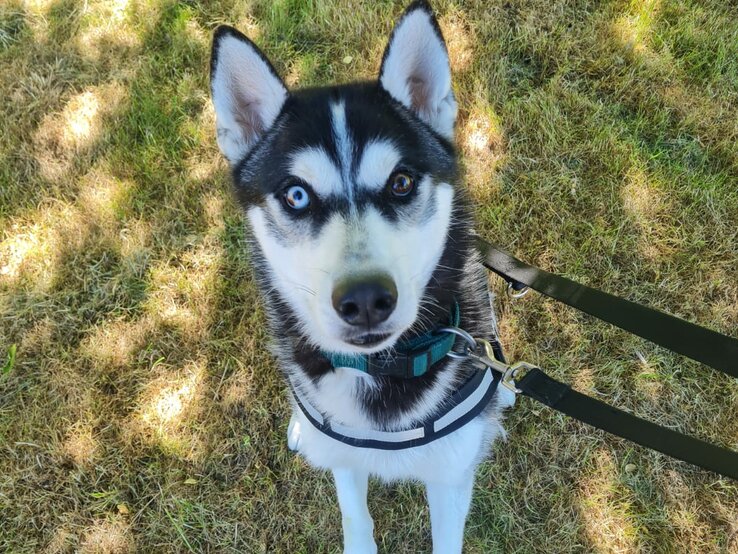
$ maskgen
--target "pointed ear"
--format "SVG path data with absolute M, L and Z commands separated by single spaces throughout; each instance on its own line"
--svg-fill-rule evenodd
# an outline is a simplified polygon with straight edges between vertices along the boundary
M 211 56 L 211 93 L 216 115 L 217 138 L 220 150 L 233 166 L 242 159 L 265 131 L 272 125 L 279 114 L 288 96 L 287 89 L 268 60 L 248 38 L 232 27 L 220 26 L 215 30 Z
M 441 31 L 430 7 L 424 0 L 411 4 L 395 26 L 384 54 L 380 70 L 380 84 L 390 95 L 410 109 L 445 138 L 452 140 L 457 108 L 451 85 L 451 73 L 449 59 L 446 47 Z

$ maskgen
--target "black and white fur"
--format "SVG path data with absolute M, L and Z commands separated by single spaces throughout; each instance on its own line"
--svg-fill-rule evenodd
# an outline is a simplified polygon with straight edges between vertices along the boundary
M 485 273 L 475 249 L 471 213 L 463 188 L 459 186 L 453 139 L 456 109 L 447 50 L 434 15 L 426 2 L 416 2 L 407 9 L 394 29 L 383 58 L 378 81 L 289 92 L 269 62 L 250 40 L 231 27 L 218 27 L 214 38 L 211 65 L 211 88 L 217 119 L 218 144 L 232 167 L 236 195 L 248 218 L 256 276 L 266 305 L 274 341 L 271 347 L 289 381 L 328 419 L 349 427 L 388 431 L 410 429 L 434 413 L 475 369 L 451 358 L 436 365 L 426 375 L 412 379 L 372 377 L 351 368 L 334 369 L 320 352 L 366 353 L 391 349 L 396 342 L 448 322 L 449 308 L 456 299 L 461 309 L 461 326 L 476 336 L 490 338 L 495 332 Z M 369 474 L 385 480 L 412 479 L 426 483 L 431 516 L 434 553 L 460 552 L 476 466 L 486 456 L 493 440 L 503 433 L 499 412 L 512 403 L 512 396 L 500 388 L 484 413 L 456 432 L 421 447 L 395 451 L 357 448 L 340 443 L 316 430 L 294 406 L 287 443 L 314 466 L 333 471 L 343 520 L 345 553 L 376 553 L 372 520 L 365 501 Z M 382 340 L 363 344 L 355 329 L 340 318 L 330 300 L 337 283 L 354 276 L 378 273 L 390 276 L 397 288 L 397 302 L 391 315 L 371 331 Z M 415 177 L 415 190 L 408 198 L 395 198 L 388 192 L 387 181 L 400 168 Z M 285 188 L 297 182 L 309 193 L 310 207 L 297 215 L 283 202 Z

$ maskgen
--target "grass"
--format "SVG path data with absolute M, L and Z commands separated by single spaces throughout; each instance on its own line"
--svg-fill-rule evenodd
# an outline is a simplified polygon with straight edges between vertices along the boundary
M 331 481 L 285 450 L 288 404 L 274 362 L 264 350 L 264 320 L 249 268 L 240 216 L 229 194 L 229 174 L 216 148 L 207 85 L 209 37 L 216 23 L 233 23 L 258 41 L 291 86 L 373 77 L 393 21 L 403 7 L 390 2 L 218 0 L 213 2 L 154 0 L 11 0 L 0 6 L 0 330 L 0 451 L 0 552 L 337 552 L 340 544 L 340 519 Z M 545 268 L 736 337 L 738 301 L 738 23 L 728 3 L 666 0 L 635 2 L 437 0 L 436 5 L 450 48 L 460 112 L 458 139 L 482 234 Z M 467 552 L 738 552 L 738 485 L 597 431 L 522 400 L 508 419 L 509 438 L 481 468 L 466 536 Z M 510 302 L 499 279 L 492 279 L 509 357 L 536 362 L 581 390 L 652 420 L 728 447 L 738 448 L 738 384 L 724 376 L 536 295 Z M 429 551 L 429 518 L 421 489 L 411 484 L 388 487 L 371 484 L 370 501 L 381 552 Z

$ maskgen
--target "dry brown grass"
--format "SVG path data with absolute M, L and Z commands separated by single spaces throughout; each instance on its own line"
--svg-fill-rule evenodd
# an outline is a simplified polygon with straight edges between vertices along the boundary
M 0 5 L 0 345 L 0 354 L 17 344 L 17 364 L 0 382 L 0 552 L 335 552 L 340 544 L 340 520 L 330 480 L 286 451 L 287 401 L 277 370 L 264 348 L 264 320 L 250 273 L 239 216 L 229 194 L 228 172 L 216 149 L 206 81 L 210 30 L 220 21 L 237 25 L 259 41 L 291 84 L 302 86 L 374 76 L 391 24 L 403 6 L 385 2 L 219 1 L 178 3 L 167 0 L 13 0 Z M 738 26 L 734 7 L 720 2 L 440 1 L 435 3 L 450 46 L 460 110 L 458 143 L 483 234 L 540 266 L 735 336 L 738 323 Z M 523 401 L 509 418 L 510 438 L 481 469 L 466 537 L 468 552 L 738 552 L 738 488 L 736 484 L 591 429 Z M 511 358 L 535 361 L 578 388 L 662 424 L 738 449 L 738 385 L 732 380 L 538 296 L 513 303 L 501 294 L 498 299 L 504 341 Z M 415 485 L 373 486 L 369 497 L 382 552 L 428 551 L 429 523 L 422 493 Z

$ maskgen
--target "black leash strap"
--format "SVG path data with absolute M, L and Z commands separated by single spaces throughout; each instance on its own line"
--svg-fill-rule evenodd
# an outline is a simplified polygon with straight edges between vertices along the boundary
M 732 478 L 738 480 L 738 453 L 719 447 L 655 424 L 637 417 L 571 389 L 571 387 L 552 378 L 539 369 L 532 369 L 515 385 L 525 395 L 569 416 L 600 429 L 681 460 Z
M 517 291 L 521 288 L 520 283 L 537 291 L 682 355 L 703 363 L 734 377 L 738 377 L 738 340 L 693 324 L 667 314 L 620 298 L 537 268 L 519 260 L 498 247 L 480 239 L 479 245 L 485 267 L 501 276 Z

